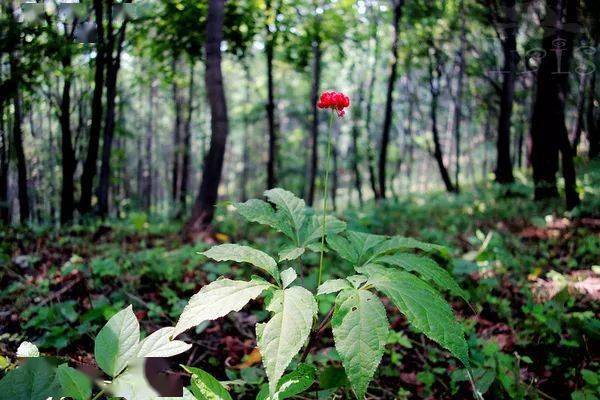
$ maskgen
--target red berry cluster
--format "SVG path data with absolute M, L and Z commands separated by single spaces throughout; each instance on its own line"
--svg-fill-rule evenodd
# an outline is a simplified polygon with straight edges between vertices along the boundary
M 332 91 L 328 92 L 327 91 L 322 93 L 318 102 L 317 106 L 322 109 L 329 109 L 336 110 L 339 117 L 343 117 L 345 114 L 344 108 L 351 106 L 349 97 L 339 92 Z

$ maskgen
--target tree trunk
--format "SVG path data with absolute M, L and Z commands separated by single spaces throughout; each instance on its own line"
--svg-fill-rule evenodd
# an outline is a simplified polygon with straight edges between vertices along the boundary
M 207 230 L 210 225 L 214 215 L 216 203 L 218 199 L 218 189 L 221 178 L 227 138 L 229 129 L 226 103 L 221 66 L 221 44 L 223 32 L 223 24 L 225 0 L 209 0 L 205 45 L 206 55 L 205 61 L 206 65 L 205 83 L 211 114 L 211 138 L 210 147 L 204 162 L 202 181 L 199 192 L 192 210 L 192 215 L 185 227 L 185 233 L 190 239 Z
M 191 127 L 194 109 L 193 108 L 194 90 L 195 92 L 194 72 L 195 62 L 190 59 L 190 72 L 187 105 L 187 114 L 183 126 L 183 133 L 182 154 L 181 169 L 179 191 L 179 204 L 180 202 L 179 212 L 182 217 L 185 213 L 187 208 L 186 199 L 187 201 L 190 162 L 191 156 L 191 141 L 192 131 Z
M 380 42 L 378 39 L 376 22 L 371 25 L 372 33 L 372 39 L 374 42 L 374 48 L 373 61 L 368 89 L 368 94 L 366 108 L 365 124 L 366 132 L 366 151 L 370 185 L 376 200 L 380 197 L 377 185 L 377 180 L 374 165 L 374 157 L 372 145 L 371 134 L 372 107 L 377 73 L 377 62 L 379 58 L 380 48 Z
M 107 33 L 108 37 L 107 64 L 106 87 L 106 109 L 101 162 L 100 178 L 98 190 L 98 214 L 102 217 L 106 217 L 109 210 L 109 200 L 111 161 L 112 144 L 114 137 L 115 125 L 117 86 L 117 79 L 120 66 L 121 55 L 126 31 L 127 19 L 124 20 L 122 25 L 117 33 L 114 33 L 113 24 L 112 9 L 109 9 L 109 29 Z M 117 52 L 113 55 L 115 47 Z
M 578 196 L 575 190 L 575 173 L 565 120 L 565 102 L 568 92 L 568 80 L 569 68 L 573 50 L 574 33 L 564 29 L 563 23 L 577 23 L 577 5 L 575 1 L 559 0 L 546 0 L 547 8 L 544 39 L 542 44 L 547 56 L 542 59 L 540 67 L 537 73 L 537 89 L 531 127 L 533 176 L 535 187 L 535 199 L 539 200 L 558 196 L 556 181 L 559 163 L 559 150 L 562 156 L 563 170 L 565 177 L 565 188 L 568 208 L 572 208 L 578 201 Z
M 173 151 L 172 174 L 171 201 L 175 204 L 179 196 L 179 186 L 180 180 L 179 176 L 181 169 L 182 143 L 182 117 L 184 100 L 181 93 L 178 80 L 179 55 L 173 55 L 172 66 L 173 72 L 172 93 L 174 104 L 174 112 L 175 116 L 173 130 Z
M 8 196 L 9 159 L 8 154 L 8 139 L 5 131 L 4 114 L 4 101 L 3 97 L 0 101 L 0 220 L 3 224 L 8 226 L 10 223 L 10 208 Z
M 61 130 L 61 146 L 62 158 L 61 162 L 62 170 L 61 202 L 60 213 L 60 220 L 63 225 L 71 222 L 73 218 L 74 208 L 74 174 L 76 165 L 75 152 L 72 141 L 71 120 L 71 96 L 70 92 L 72 84 L 72 74 L 68 71 L 71 67 L 71 57 L 69 49 L 65 49 L 65 54 L 62 59 L 61 63 L 65 74 L 59 113 L 59 118 Z
M 311 141 L 310 139 L 311 155 L 309 177 L 309 190 L 307 200 L 307 204 L 312 207 L 314 203 L 315 195 L 316 178 L 318 171 L 318 151 L 319 121 L 319 115 L 317 105 L 318 100 L 321 74 L 321 55 L 322 57 L 320 39 L 318 37 L 314 39 L 312 47 L 313 59 L 313 68 L 311 92 L 311 111 L 312 115 L 311 128 Z
M 148 123 L 146 131 L 145 148 L 145 157 L 146 159 L 144 169 L 144 177 L 143 202 L 145 210 L 150 210 L 152 205 L 153 158 L 153 152 L 152 147 L 154 131 L 154 99 L 156 96 L 156 92 L 157 88 L 154 81 L 151 81 L 148 100 L 148 108 L 149 112 L 148 117 Z
M 267 189 L 274 188 L 277 184 L 276 168 L 277 160 L 277 136 L 275 124 L 275 115 L 274 88 L 273 67 L 275 40 L 276 32 L 271 32 L 268 22 L 265 27 L 267 37 L 265 45 L 265 50 L 267 69 L 267 88 L 268 96 L 266 105 L 268 129 L 268 147 L 267 176 Z M 270 0 L 265 0 L 266 15 L 270 18 L 273 10 Z M 276 14 L 273 19 L 276 24 Z
M 23 144 L 22 119 L 21 99 L 20 88 L 20 67 L 18 57 L 14 52 L 10 52 L 11 79 L 14 84 L 13 99 L 13 105 L 14 109 L 13 116 L 13 133 L 12 144 L 16 156 L 18 180 L 18 195 L 20 220 L 21 224 L 26 224 L 30 216 L 29 199 L 27 183 L 27 171 L 26 162 Z
M 378 168 L 379 188 L 379 198 L 385 199 L 386 195 L 386 175 L 387 153 L 390 137 L 390 133 L 392 118 L 393 93 L 397 76 L 397 69 L 400 31 L 399 30 L 399 25 L 401 17 L 401 9 L 405 0 L 394 0 L 393 19 L 393 35 L 391 53 L 391 57 L 386 98 L 386 104 L 381 143 Z
M 454 127 L 453 127 L 455 142 L 455 191 L 458 193 L 460 189 L 459 179 L 460 173 L 461 137 L 462 108 L 463 92 L 463 85 L 465 69 L 465 54 L 467 41 L 466 36 L 465 18 L 462 19 L 461 34 L 461 43 L 458 55 L 458 78 L 454 112 Z M 464 3 L 461 1 L 460 11 L 464 14 Z
M 445 187 L 448 192 L 455 192 L 455 188 L 451 181 L 448 171 L 443 160 L 443 155 L 439 138 L 437 115 L 439 96 L 440 94 L 439 83 L 442 73 L 442 67 L 438 49 L 433 46 L 432 42 L 429 48 L 433 48 L 435 62 L 430 55 L 429 66 L 429 78 L 431 97 L 430 114 L 434 147 L 433 155 L 437 163 Z
M 250 69 L 247 63 L 244 63 L 245 81 L 245 100 L 243 121 L 242 164 L 242 170 L 240 176 L 240 201 L 245 202 L 248 198 L 248 192 L 247 188 L 249 176 L 249 164 L 250 160 L 249 137 L 250 120 L 249 116 L 250 112 L 251 96 L 251 80 Z
M 600 112 L 598 112 L 598 104 L 599 100 L 597 94 L 596 96 L 597 71 L 594 71 L 591 78 L 588 96 L 587 123 L 587 132 L 589 144 L 589 150 L 588 155 L 589 159 L 599 158 L 600 154 Z
M 352 107 L 353 115 L 353 124 L 351 132 L 352 136 L 352 154 L 351 165 L 354 176 L 354 186 L 358 196 L 360 207 L 364 204 L 362 188 L 362 179 L 359 166 L 360 164 L 359 141 L 360 131 L 361 131 L 359 126 L 362 122 L 362 109 L 364 101 L 364 86 L 362 82 L 359 87 L 358 95 L 358 99 L 353 108 Z
M 577 153 L 577 149 L 579 145 L 581 137 L 581 133 L 583 128 L 584 123 L 585 105 L 585 93 L 587 82 L 587 74 L 581 73 L 579 77 L 579 84 L 577 102 L 576 116 L 573 127 L 572 135 L 572 147 L 574 155 L 578 154 Z
M 100 134 L 102 126 L 103 108 L 102 100 L 103 96 L 106 59 L 106 52 L 104 46 L 104 33 L 103 20 L 104 13 L 102 0 L 94 0 L 94 7 L 97 31 L 96 49 L 97 53 L 95 63 L 94 84 L 91 107 L 91 120 L 87 153 L 81 177 L 81 193 L 79 205 L 80 213 L 83 215 L 90 213 L 92 209 L 92 196 L 94 180 L 97 170 L 97 163 L 100 139 Z M 112 7 L 112 0 L 108 0 L 107 7 Z

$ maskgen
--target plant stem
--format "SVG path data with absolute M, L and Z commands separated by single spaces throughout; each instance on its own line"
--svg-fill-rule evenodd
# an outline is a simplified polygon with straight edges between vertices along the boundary
M 104 393 L 104 390 L 102 390 L 96 394 L 92 399 L 93 400 L 99 399 Z
M 322 279 L 323 262 L 324 254 L 324 247 L 326 231 L 326 216 L 327 206 L 328 188 L 328 184 L 330 164 L 331 149 L 332 141 L 332 136 L 331 132 L 335 115 L 335 111 L 331 109 L 331 115 L 329 124 L 327 146 L 326 158 L 325 173 L 324 185 L 323 198 L 323 212 L 322 225 L 321 248 L 319 267 L 317 288 L 320 286 Z
M 327 314 L 319 325 L 317 329 L 313 331 L 305 348 L 301 356 L 300 362 L 304 362 L 305 361 L 312 348 L 317 340 L 319 339 L 327 325 L 330 321 L 333 314 L 334 308 L 333 305 Z

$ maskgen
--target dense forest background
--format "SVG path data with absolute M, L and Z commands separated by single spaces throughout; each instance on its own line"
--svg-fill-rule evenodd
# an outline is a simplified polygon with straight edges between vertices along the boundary
M 254 272 L 234 258 L 206 258 L 202 252 L 217 243 L 250 244 L 275 257 L 283 270 L 289 267 L 312 295 L 324 280 L 355 275 L 354 266 L 335 252 L 313 212 L 326 212 L 348 231 L 377 243 L 396 238 L 417 245 L 408 254 L 415 263 L 396 265 L 413 273 L 433 268 L 433 277 L 457 284 L 448 306 L 464 331 L 471 371 L 411 325 L 387 298 L 383 302 L 391 329 L 380 364 L 367 391 L 367 399 L 466 399 L 481 395 L 488 399 L 596 399 L 600 388 L 600 308 L 600 0 L 128 0 L 32 1 L 0 0 L 0 400 L 21 367 L 17 349 L 22 341 L 34 342 L 42 355 L 55 356 L 97 378 L 102 374 L 93 355 L 94 339 L 109 318 L 132 303 L 143 336 L 175 324 L 191 296 L 224 275 L 248 281 Z M 198 326 L 179 337 L 195 347 L 164 362 L 161 371 L 187 385 L 191 379 L 179 366 L 201 367 L 228 384 L 229 393 L 236 399 L 254 399 L 267 385 L 254 327 L 269 317 L 259 298 L 240 311 Z M 317 369 L 304 392 L 293 398 L 354 399 L 328 323 L 336 295 L 317 296 L 319 328 L 312 331 L 300 360 Z M 318 225 L 308 244 L 292 255 L 286 237 L 240 218 L 244 200 L 261 198 L 271 188 L 287 189 L 301 217 Z M 351 99 L 344 115 L 317 106 L 324 91 L 339 91 Z M 265 223 L 278 230 L 278 222 L 267 218 Z
M 328 117 L 321 116 L 315 105 L 321 90 L 334 89 L 348 93 L 352 102 L 350 114 L 333 127 L 333 183 L 329 194 L 333 208 L 356 206 L 366 201 L 441 188 L 451 192 L 492 178 L 502 184 L 528 180 L 532 170 L 536 200 L 556 196 L 560 164 L 569 209 L 579 203 L 573 157 L 577 154 L 592 158 L 597 155 L 599 122 L 597 76 L 598 4 L 594 1 L 355 1 L 229 1 L 224 5 L 222 26 L 211 26 L 207 2 L 179 1 L 124 4 L 104 2 L 25 4 L 2 2 L 1 192 L 2 220 L 6 223 L 66 224 L 90 216 L 121 216 L 134 209 L 176 218 L 188 218 L 194 200 L 205 211 L 213 208 L 217 189 L 220 199 L 246 199 L 278 184 L 306 197 L 311 206 L 320 193 Z

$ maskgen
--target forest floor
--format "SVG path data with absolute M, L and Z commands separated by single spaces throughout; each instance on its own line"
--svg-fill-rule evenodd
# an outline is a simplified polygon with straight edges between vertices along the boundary
M 455 260 L 452 266 L 455 279 L 470 293 L 470 305 L 460 301 L 452 302 L 466 329 L 477 385 L 487 399 L 597 399 L 600 377 L 600 164 L 582 166 L 580 177 L 584 206 L 572 213 L 565 213 L 561 202 L 540 205 L 531 201 L 531 187 L 515 184 L 509 192 L 489 183 L 456 196 L 440 193 L 408 196 L 371 207 L 345 211 L 340 215 L 352 229 L 368 229 L 373 233 L 406 235 L 451 247 Z M 68 358 L 77 366 L 93 365 L 93 338 L 108 317 L 131 303 L 145 333 L 175 323 L 189 297 L 205 284 L 224 274 L 239 278 L 250 274 L 241 266 L 210 262 L 197 253 L 210 245 L 182 243 L 177 223 L 151 221 L 143 213 L 131 213 L 126 219 L 64 229 L 43 228 L 2 230 L 0 239 L 0 356 L 14 360 L 16 346 L 25 339 L 37 344 L 41 352 Z M 384 359 L 369 390 L 369 398 L 392 399 L 471 399 L 471 388 L 457 362 L 421 335 L 409 331 L 403 317 L 389 307 L 392 330 Z M 247 384 L 234 386 L 237 399 L 251 399 L 265 379 L 255 348 L 254 325 L 268 316 L 254 302 L 250 307 L 192 331 L 185 340 L 195 344 L 193 350 L 172 360 L 172 364 L 199 365 L 224 380 L 243 379 Z M 320 366 L 318 398 L 351 398 L 332 341 L 330 329 L 308 361 Z M 222 206 L 213 241 L 253 242 L 268 252 L 277 248 L 277 239 L 256 226 L 250 226 Z M 306 257 L 305 284 L 316 282 L 316 259 Z M 337 267 L 329 262 L 325 264 L 326 274 L 335 276 Z

